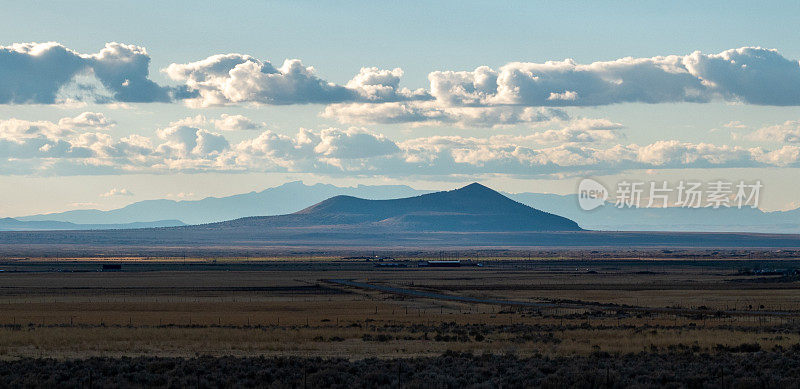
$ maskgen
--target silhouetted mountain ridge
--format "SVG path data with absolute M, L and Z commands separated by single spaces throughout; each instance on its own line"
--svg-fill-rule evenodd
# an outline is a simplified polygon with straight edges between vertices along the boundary
M 344 195 L 335 196 L 290 215 L 244 218 L 218 223 L 206 224 L 203 228 L 240 228 L 244 227 L 281 228 L 322 228 L 334 226 L 349 228 L 382 229 L 397 231 L 446 231 L 453 232 L 486 231 L 500 232 L 509 231 L 580 231 L 580 227 L 571 220 L 535 209 L 515 201 L 481 184 L 474 183 L 455 190 L 431 193 L 413 197 L 387 200 L 370 200 Z
M 95 210 L 77 210 L 55 213 L 15 217 L 21 221 L 60 221 L 81 224 L 113 224 L 171 219 L 183 221 L 174 225 L 210 223 L 246 217 L 287 214 L 337 195 L 345 194 L 377 199 L 386 199 L 411 196 L 431 192 L 416 190 L 404 185 L 359 185 L 352 187 L 339 187 L 328 184 L 306 185 L 299 181 L 294 181 L 272 188 L 224 197 L 208 197 L 201 200 L 183 200 L 179 201 L 166 199 L 140 201 L 121 208 L 107 211 Z
M 277 216 L 248 217 L 224 222 L 178 227 L 81 231 L 26 231 L 0 232 L 0 253 L 9 256 L 50 255 L 54 252 L 96 253 L 101 252 L 163 255 L 171 253 L 192 251 L 206 255 L 225 255 L 235 249 L 261 256 L 266 249 L 293 253 L 311 248 L 320 249 L 389 248 L 418 250 L 424 248 L 467 247 L 587 247 L 654 248 L 679 247 L 800 248 L 800 235 L 732 233 L 662 232 L 612 232 L 583 230 L 572 220 L 535 209 L 512 200 L 482 185 L 473 184 L 460 189 L 389 200 L 367 200 L 350 196 L 335 196 L 292 214 Z
M 17 217 L 18 222 L 68 222 L 82 225 L 77 227 L 73 226 L 53 224 L 51 229 L 79 229 L 89 225 L 95 228 L 105 226 L 126 224 L 136 226 L 133 222 L 144 222 L 151 223 L 166 219 L 174 225 L 212 223 L 252 216 L 264 216 L 288 214 L 339 195 L 345 195 L 371 199 L 394 199 L 422 195 L 433 191 L 414 189 L 404 185 L 360 185 L 349 187 L 340 187 L 328 184 L 307 185 L 297 181 L 259 191 L 223 197 L 210 197 L 200 200 L 149 200 L 137 202 L 122 208 L 107 211 L 93 210 L 76 210 L 52 214 Z M 576 222 L 585 229 L 615 231 L 677 231 L 722 232 L 800 233 L 800 210 L 766 212 L 759 209 L 713 208 L 617 208 L 611 203 L 603 207 L 588 212 L 580 208 L 576 194 L 564 195 L 522 192 L 524 193 L 501 193 L 514 200 L 543 211 L 565 217 Z M 6 230 L 47 229 L 45 223 L 36 223 L 36 228 L 16 222 L 10 222 L 1 227 Z
M 109 224 L 81 224 L 68 222 L 54 221 L 23 221 L 13 218 L 0 218 L 0 231 L 41 231 L 64 230 L 96 230 L 119 229 L 130 229 L 151 228 L 181 226 L 185 224 L 178 220 L 160 220 L 149 222 L 137 222 Z

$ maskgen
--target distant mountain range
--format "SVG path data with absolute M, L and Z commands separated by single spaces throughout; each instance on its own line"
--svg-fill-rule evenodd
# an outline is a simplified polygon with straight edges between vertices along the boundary
M 130 229 L 178 226 L 186 225 L 179 220 L 164 220 L 149 222 L 136 222 L 116 224 L 79 224 L 68 222 L 44 220 L 46 221 L 23 221 L 13 218 L 0 218 L 0 231 L 39 231 L 62 230 L 91 230 L 114 229 Z
M 299 180 L 261 191 L 222 197 L 209 197 L 201 200 L 187 201 L 180 201 L 164 199 L 140 201 L 119 209 L 106 211 L 94 210 L 74 210 L 65 212 L 16 217 L 19 221 L 58 221 L 82 224 L 110 224 L 152 221 L 166 219 L 178 220 L 187 224 L 198 224 L 216 222 L 251 216 L 266 216 L 292 213 L 331 197 L 339 195 L 347 195 L 370 199 L 389 199 L 414 196 L 431 192 L 416 190 L 410 187 L 401 185 L 390 185 L 342 187 L 326 184 L 305 185 Z
M 669 247 L 724 248 L 800 248 L 800 235 L 773 234 L 669 232 L 620 232 L 586 231 L 572 220 L 524 205 L 478 183 L 454 190 L 390 200 L 372 200 L 341 195 L 332 197 L 297 212 L 275 216 L 253 216 L 220 222 L 172 227 L 78 231 L 0 231 L 0 254 L 10 256 L 91 255 L 173 255 L 190 252 L 200 255 L 230 255 L 234 253 L 259 253 L 277 249 L 290 253 L 308 250 L 346 250 L 371 247 L 419 250 L 425 248 L 454 247 L 528 247 L 659 248 Z
M 569 219 L 538 210 L 510 199 L 476 182 L 459 189 L 391 200 L 370 200 L 349 196 L 339 195 L 297 212 L 287 215 L 250 217 L 206 225 L 205 228 L 280 228 L 328 230 L 332 228 L 344 230 L 429 232 L 433 231 L 464 232 L 558 231 L 580 231 L 581 227 Z
M 196 201 L 153 200 L 137 202 L 122 208 L 108 211 L 92 210 L 77 210 L 58 213 L 17 217 L 17 222 L 0 223 L 0 230 L 34 230 L 46 225 L 27 225 L 21 222 L 52 222 L 55 229 L 135 228 L 152 226 L 132 223 L 156 223 L 160 226 L 175 226 L 219 222 L 245 217 L 289 214 L 329 198 L 340 195 L 379 200 L 417 196 L 431 192 L 400 185 L 341 187 L 324 184 L 306 185 L 298 181 L 260 191 L 225 197 L 211 197 Z M 577 195 L 562 195 L 535 193 L 503 194 L 525 205 L 576 221 L 583 229 L 614 231 L 689 231 L 714 232 L 800 233 L 800 210 L 768 212 L 749 208 L 692 209 L 676 208 L 631 208 L 619 209 L 609 205 L 587 212 L 578 207 Z M 54 222 L 67 222 L 75 225 L 59 225 Z

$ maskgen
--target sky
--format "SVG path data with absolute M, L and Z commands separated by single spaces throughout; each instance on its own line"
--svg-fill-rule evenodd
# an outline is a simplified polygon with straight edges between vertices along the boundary
M 767 211 L 800 207 L 800 41 L 796 27 L 797 2 L 667 2 L 643 1 L 593 2 L 414 2 L 299 1 L 287 2 L 183 2 L 60 1 L 54 2 L 4 2 L 0 38 L 0 217 L 89 208 L 110 209 L 150 198 L 197 199 L 259 190 L 294 180 L 340 184 L 406 184 L 419 189 L 450 189 L 475 180 L 508 192 L 574 193 L 581 178 L 593 177 L 612 187 L 620 181 L 762 181 L 764 188 L 759 206 Z

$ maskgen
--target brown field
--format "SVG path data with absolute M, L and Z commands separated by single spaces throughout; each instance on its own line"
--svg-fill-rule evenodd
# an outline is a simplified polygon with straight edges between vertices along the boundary
M 755 264 L 762 269 L 786 269 L 800 267 L 800 262 L 785 260 L 762 261 L 596 260 L 487 260 L 483 267 L 421 268 L 414 262 L 402 262 L 408 267 L 385 269 L 363 260 L 226 260 L 148 261 L 130 258 L 113 262 L 122 264 L 122 271 L 99 271 L 102 262 L 83 259 L 52 261 L 20 260 L 0 264 L 0 331 L 0 358 L 7 360 L 29 357 L 80 358 L 95 356 L 161 356 L 192 357 L 200 355 L 338 357 L 351 359 L 434 356 L 447 351 L 514 355 L 585 356 L 599 351 L 611 353 L 666 352 L 672 349 L 714 353 L 743 346 L 761 349 L 789 348 L 800 343 L 800 283 L 795 276 L 769 275 L 743 275 L 741 269 Z M 448 301 L 346 287 L 331 283 L 329 279 L 349 279 L 374 284 L 450 295 L 555 304 L 545 308 Z M 639 308 L 674 308 L 674 312 L 647 312 Z M 598 304 L 619 304 L 615 309 L 598 309 Z

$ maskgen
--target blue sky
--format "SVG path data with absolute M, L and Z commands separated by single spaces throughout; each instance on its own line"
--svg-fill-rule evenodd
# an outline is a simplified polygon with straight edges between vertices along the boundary
M 0 59 L 6 79 L 0 78 L 0 103 L 0 139 L 15 147 L 0 147 L 0 183 L 5 188 L 0 215 L 12 216 L 85 207 L 107 209 L 150 198 L 198 198 L 260 189 L 294 179 L 338 184 L 405 183 L 424 189 L 446 188 L 477 180 L 508 191 L 571 193 L 580 177 L 591 175 L 612 182 L 631 176 L 652 179 L 764 179 L 764 209 L 799 207 L 798 185 L 785 177 L 797 177 L 800 119 L 797 62 L 800 52 L 796 21 L 800 5 L 795 2 L 412 2 L 93 2 L 72 2 L 24 2 L 3 4 L 5 20 L 0 26 L 6 53 L 26 50 L 12 44 L 54 42 L 77 54 L 56 67 L 36 70 Z M 190 72 L 186 69 L 217 54 L 246 54 L 237 61 L 259 66 L 234 86 L 229 78 L 197 89 L 210 75 L 207 68 Z M 522 86 L 522 93 L 472 93 L 454 80 L 465 75 L 478 78 L 481 65 L 495 74 L 514 76 L 505 86 Z M 615 70 L 585 68 L 566 78 L 542 63 L 572 59 L 577 67 L 627 58 L 650 61 L 641 69 L 629 64 Z M 289 85 L 260 79 L 258 74 L 280 71 L 285 59 L 300 59 L 295 68 L 315 76 L 311 87 L 288 76 Z M 749 65 L 746 69 L 690 68 L 691 76 L 675 78 L 673 72 L 694 66 L 693 52 L 701 52 L 701 64 L 717 60 Z M 148 62 L 149 75 L 114 61 L 127 56 Z M 755 46 L 775 50 L 742 52 L 735 59 L 729 50 Z M 111 41 L 126 45 L 109 48 L 110 57 L 95 57 Z M 588 72 L 608 83 L 598 87 L 581 75 Z M 634 88 L 607 93 L 614 80 Z M 349 83 L 364 68 L 373 68 L 361 82 Z M 554 80 L 543 87 L 537 83 L 538 71 Z M 670 61 L 651 59 L 671 55 L 680 57 L 674 70 Z M 451 89 L 438 93 L 428 75 Z M 47 88 L 59 89 L 55 100 L 43 92 Z

